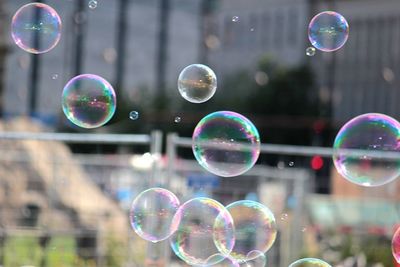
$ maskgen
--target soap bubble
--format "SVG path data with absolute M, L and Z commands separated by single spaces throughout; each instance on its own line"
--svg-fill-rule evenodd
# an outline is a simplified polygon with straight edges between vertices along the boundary
M 192 64 L 183 69 L 179 76 L 178 83 L 178 88 L 180 93 L 183 98 L 190 102 L 195 103 L 201 103 L 205 102 L 211 98 L 215 94 L 217 87 L 217 79 L 215 74 L 212 69 L 207 66 L 200 64 Z
M 177 116 L 176 118 L 175 116 L 174 122 L 177 123 L 181 122 L 181 117 Z
M 233 259 L 229 257 L 227 257 L 219 253 L 220 254 L 216 254 L 208 258 L 206 262 L 203 266 L 224 267 L 240 267 L 239 263 L 237 262 Z M 218 262 L 216 265 L 215 262 Z
M 215 200 L 209 198 L 201 197 L 189 200 L 180 206 L 173 219 L 173 234 L 170 239 L 170 243 L 173 250 L 176 255 L 190 265 L 212 265 L 223 261 L 230 253 L 234 245 L 234 228 L 233 221 L 231 216 L 224 206 Z
M 241 200 L 229 204 L 226 208 L 231 215 L 235 226 L 235 245 L 233 248 L 230 256 L 238 262 L 243 262 L 253 260 L 257 254 L 256 253 L 248 254 L 254 250 L 260 251 L 263 254 L 271 248 L 276 238 L 277 232 L 277 228 L 275 218 L 272 212 L 265 206 L 257 202 L 249 200 Z
M 97 2 L 96 0 L 90 0 L 88 4 L 89 8 L 91 9 L 95 9 L 96 8 L 98 3 Z
M 308 47 L 306 50 L 306 55 L 309 56 L 314 56 L 316 52 L 315 48 L 313 47 Z
M 239 21 L 239 17 L 237 16 L 233 16 L 232 19 L 233 22 L 238 22 Z
M 265 267 L 266 265 L 267 260 L 265 254 L 260 251 L 256 250 L 253 250 L 248 253 L 246 257 L 249 260 L 246 260 L 246 262 L 245 267 Z
M 220 111 L 209 114 L 200 121 L 196 127 L 193 134 L 193 152 L 196 159 L 202 167 L 214 174 L 225 177 L 231 177 L 241 175 L 253 167 L 257 160 L 260 152 L 260 139 L 258 131 L 251 121 L 242 115 L 231 111 Z
M 372 113 L 367 113 L 354 118 L 348 122 L 341 128 L 334 141 L 334 152 L 333 159 L 335 167 L 340 174 L 349 181 L 356 184 L 364 186 L 379 186 L 390 182 L 400 175 L 400 160 L 398 156 L 400 151 L 400 125 L 398 121 L 384 114 Z
M 12 20 L 11 31 L 12 37 L 16 45 L 22 49 L 30 53 L 37 54 L 45 53 L 53 49 L 58 43 L 61 37 L 61 19 L 55 10 L 51 7 L 42 3 L 31 3 L 23 6 L 15 13 Z
M 113 88 L 106 80 L 99 76 L 91 74 L 84 74 L 75 77 L 69 81 L 63 89 L 62 98 L 62 105 L 64 113 L 69 120 L 76 125 L 85 128 L 94 128 L 99 127 L 107 123 L 111 119 L 115 112 L 116 108 L 116 96 Z
M 171 192 L 162 188 L 151 188 L 144 191 L 137 196 L 133 202 L 130 211 L 130 222 L 133 229 L 139 236 L 148 241 L 157 242 L 167 239 L 172 234 L 171 229 L 172 219 L 179 207 L 180 203 L 177 197 Z
M 290 264 L 289 267 L 331 267 L 331 265 L 324 261 L 320 259 L 314 258 L 302 258 Z
M 132 120 L 137 120 L 139 117 L 139 112 L 135 111 L 131 111 L 129 114 L 129 118 Z
M 394 234 L 392 240 L 392 252 L 393 256 L 398 264 L 399 262 L 400 264 L 400 227 L 399 227 Z
M 316 15 L 311 21 L 309 25 L 308 32 L 309 39 L 312 45 L 316 48 L 322 51 L 326 52 L 330 52 L 335 51 L 341 48 L 346 42 L 348 38 L 349 32 L 349 26 L 345 18 L 340 14 L 336 12 L 330 11 L 326 11 Z

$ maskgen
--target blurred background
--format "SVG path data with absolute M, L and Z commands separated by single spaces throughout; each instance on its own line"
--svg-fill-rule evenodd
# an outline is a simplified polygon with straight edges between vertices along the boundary
M 258 200 L 274 212 L 279 230 L 276 242 L 267 254 L 268 266 L 286 266 L 299 257 L 320 257 L 336 266 L 395 266 L 390 247 L 391 237 L 399 221 L 399 181 L 375 188 L 364 188 L 349 183 L 336 172 L 328 153 L 338 129 L 352 117 L 368 112 L 378 112 L 399 118 L 400 56 L 400 5 L 398 0 L 99 0 L 96 8 L 89 9 L 89 0 L 52 0 L 40 1 L 54 7 L 62 18 L 63 26 L 61 41 L 55 49 L 43 55 L 28 54 L 14 44 L 10 35 L 11 18 L 18 8 L 29 1 L 0 0 L 0 128 L 3 134 L 0 139 L 0 266 L 186 266 L 174 256 L 166 241 L 156 245 L 143 242 L 130 228 L 128 214 L 131 202 L 138 193 L 151 186 L 162 186 L 170 189 L 184 201 L 196 196 L 209 196 L 226 205 L 240 199 Z M 219 110 L 232 110 L 247 116 L 258 128 L 263 143 L 271 144 L 269 151 L 264 151 L 253 169 L 240 177 L 222 178 L 206 172 L 195 162 L 190 146 L 190 137 L 198 121 L 207 114 Z M 117 94 L 117 112 L 107 125 L 96 130 L 80 129 L 68 122 L 61 110 L 61 94 L 64 86 L 72 77 L 84 73 L 92 73 L 102 76 L 112 83 Z M 316 13 L 331 9 L 342 14 L 350 24 L 349 40 L 343 48 L 333 53 L 318 52 L 310 58 L 305 51 L 310 45 L 307 34 L 308 23 Z M 218 78 L 217 94 L 205 104 L 191 104 L 182 98 L 177 89 L 177 77 L 183 68 L 192 63 L 206 64 L 214 70 Z M 128 119 L 130 111 L 139 111 L 139 120 Z M 69 134 L 97 134 L 99 138 Z M 306 148 L 306 152 L 300 153 L 298 147 Z

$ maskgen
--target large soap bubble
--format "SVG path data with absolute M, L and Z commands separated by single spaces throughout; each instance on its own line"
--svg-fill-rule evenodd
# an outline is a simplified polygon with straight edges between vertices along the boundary
M 69 81 L 63 89 L 62 98 L 62 106 L 64 113 L 69 120 L 76 125 L 85 128 L 94 128 L 99 127 L 107 123 L 111 119 L 115 112 L 116 108 L 116 96 L 113 88 L 108 81 L 99 76 L 91 74 L 84 74 L 75 77 Z
M 178 88 L 180 93 L 183 98 L 190 102 L 195 103 L 202 103 L 207 101 L 215 94 L 217 87 L 217 79 L 215 74 L 212 69 L 207 66 L 200 64 L 192 64 L 183 69 L 179 76 L 178 81 Z
M 148 241 L 157 242 L 167 239 L 172 234 L 171 229 L 172 219 L 178 209 L 180 203 L 177 197 L 171 192 L 162 188 L 151 188 L 144 191 L 136 197 L 132 204 L 130 212 L 130 219 L 131 225 L 134 230 L 139 236 Z
M 57 12 L 51 7 L 42 3 L 31 3 L 23 6 L 13 15 L 11 30 L 12 37 L 16 45 L 17 45 L 22 49 L 30 53 L 37 54 L 45 53 L 53 49 L 59 42 L 61 35 L 61 20 Z
M 193 152 L 196 159 L 202 167 L 214 174 L 225 177 L 231 177 L 241 175 L 253 167 L 257 160 L 260 152 L 260 139 L 258 131 L 252 122 L 242 115 L 231 111 L 220 111 L 209 114 L 200 121 L 193 132 Z
M 384 114 L 372 113 L 367 113 L 354 118 L 348 122 L 341 128 L 334 141 L 334 154 L 333 159 L 335 167 L 340 174 L 349 181 L 356 184 L 364 186 L 379 186 L 390 182 L 400 175 L 400 158 L 399 160 L 400 150 L 400 125 L 398 121 Z
M 348 38 L 349 34 L 349 26 L 345 18 L 340 14 L 336 12 L 330 11 L 326 11 L 316 15 L 311 21 L 309 25 L 308 32 L 309 39 L 312 45 L 316 48 L 322 51 L 326 52 L 330 52 L 335 51 L 341 48 L 346 42 Z
M 222 204 L 210 198 L 201 197 L 192 199 L 184 203 L 178 210 L 173 219 L 172 228 L 173 235 L 170 238 L 170 243 L 173 250 L 176 255 L 190 265 L 212 265 L 223 261 L 230 253 L 234 245 L 234 227 L 232 218 L 230 214 Z
M 274 215 L 267 207 L 257 202 L 249 200 L 241 200 L 229 204 L 226 208 L 231 215 L 235 226 L 235 245 L 231 253 L 231 257 L 239 262 L 250 261 L 260 256 L 256 251 L 263 253 L 267 252 L 272 246 L 276 238 L 277 232 L 277 227 Z

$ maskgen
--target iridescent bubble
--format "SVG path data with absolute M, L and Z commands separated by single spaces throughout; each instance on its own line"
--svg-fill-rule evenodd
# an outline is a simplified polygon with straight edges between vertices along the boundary
M 62 98 L 62 105 L 64 113 L 69 120 L 76 125 L 85 128 L 94 128 L 99 127 L 107 123 L 111 119 L 115 112 L 116 108 L 116 96 L 113 88 L 106 80 L 99 76 L 91 74 L 84 74 L 75 77 L 69 81 L 63 89 Z
M 217 87 L 217 79 L 215 74 L 212 69 L 207 66 L 200 64 L 192 64 L 183 69 L 179 76 L 178 81 L 178 88 L 180 93 L 183 98 L 190 102 L 195 103 L 202 103 L 207 101 L 215 94 Z
M 235 226 L 235 245 L 232 250 L 230 257 L 239 262 L 249 261 L 255 259 L 251 256 L 256 256 L 256 254 L 248 254 L 254 250 L 260 251 L 262 254 L 268 251 L 272 246 L 276 238 L 277 232 L 277 227 L 274 215 L 267 207 L 257 202 L 249 200 L 241 200 L 229 204 L 226 208 L 231 215 Z
M 331 267 L 331 265 L 324 261 L 320 259 L 314 258 L 302 258 L 290 264 L 289 267 Z
M 216 254 L 208 258 L 206 262 L 203 266 L 224 267 L 240 267 L 239 263 L 237 262 L 233 259 L 229 257 L 227 257 L 219 253 L 220 254 Z M 215 262 L 218 262 L 216 265 Z
M 96 8 L 98 3 L 97 2 L 96 0 L 90 0 L 88 4 L 89 8 L 91 9 L 95 9 Z
M 129 114 L 129 118 L 132 120 L 137 120 L 139 117 L 139 112 L 135 111 L 131 111 Z
M 330 52 L 335 51 L 341 48 L 346 42 L 348 38 L 349 34 L 349 26 L 345 18 L 340 14 L 336 12 L 330 11 L 326 11 L 316 15 L 311 21 L 309 25 L 308 32 L 309 39 L 312 45 L 316 48 L 322 51 L 326 52 Z
M 400 263 L 400 227 L 399 227 L 394 234 L 392 238 L 392 242 L 391 244 L 392 248 L 392 252 L 393 256 L 397 263 Z
M 22 6 L 15 14 L 12 20 L 11 31 L 12 37 L 17 46 L 30 53 L 37 54 L 45 53 L 53 49 L 58 43 L 61 37 L 61 19 L 55 10 L 51 7 L 42 3 L 32 3 Z
M 258 131 L 251 121 L 242 115 L 231 111 L 220 111 L 209 114 L 200 121 L 196 127 L 193 134 L 193 143 L 192 147 L 194 155 L 199 164 L 207 170 L 217 175 L 225 177 L 231 177 L 241 175 L 253 167 L 257 160 L 260 152 L 260 139 Z
M 237 16 L 233 16 L 232 19 L 233 22 L 238 22 L 239 21 L 239 17 Z
M 137 196 L 133 202 L 130 211 L 130 222 L 133 229 L 139 236 L 148 241 L 157 242 L 167 239 L 172 233 L 171 231 L 172 227 L 172 220 L 179 207 L 180 203 L 177 197 L 171 192 L 162 188 L 151 188 L 144 191 Z
M 175 116 L 174 122 L 177 123 L 181 122 L 181 117 L 177 116 L 176 118 Z
M 384 114 L 372 113 L 367 113 L 354 118 L 348 122 L 341 128 L 334 141 L 334 149 L 333 162 L 338 172 L 349 181 L 356 184 L 364 186 L 379 186 L 390 182 L 400 175 L 400 160 L 399 156 L 400 148 L 400 125 L 398 121 Z
M 202 197 L 192 199 L 183 204 L 178 210 L 173 219 L 172 230 L 174 233 L 170 238 L 170 243 L 173 250 L 176 255 L 190 265 L 212 265 L 223 261 L 230 253 L 235 243 L 234 236 L 234 228 L 233 221 L 231 216 L 224 206 L 215 200 L 209 198 Z
M 315 48 L 313 47 L 308 47 L 306 50 L 306 55 L 309 56 L 314 56 L 316 52 Z
M 247 258 L 245 267 L 265 267 L 267 262 L 267 260 L 265 254 L 260 251 L 256 250 L 252 250 L 254 251 L 250 251 L 247 255 Z

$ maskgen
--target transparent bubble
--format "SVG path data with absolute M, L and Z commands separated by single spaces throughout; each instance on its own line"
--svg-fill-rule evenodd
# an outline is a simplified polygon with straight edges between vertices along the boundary
M 183 69 L 179 76 L 178 83 L 178 88 L 180 93 L 183 98 L 190 102 L 195 103 L 202 103 L 207 101 L 215 94 L 217 87 L 217 79 L 215 74 L 212 69 L 207 66 L 200 64 L 192 64 Z
M 356 184 L 364 186 L 379 186 L 390 182 L 400 175 L 400 160 L 397 153 L 400 152 L 400 125 L 398 121 L 384 114 L 372 113 L 367 113 L 354 118 L 348 122 L 341 128 L 334 141 L 334 149 L 333 162 L 338 172 L 349 181 Z
M 288 214 L 287 213 L 283 213 L 280 218 L 282 221 L 286 221 L 288 218 Z
M 308 47 L 306 50 L 306 55 L 309 56 L 314 56 L 316 53 L 316 49 L 313 47 Z
M 62 98 L 62 105 L 64 113 L 71 122 L 80 127 L 87 128 L 94 128 L 99 127 L 107 123 L 111 119 L 115 112 L 116 108 L 116 96 L 113 88 L 106 80 L 99 76 L 91 74 L 84 74 L 75 77 L 69 81 L 63 89 Z
M 292 161 L 291 161 L 287 164 L 291 167 L 295 166 L 294 165 L 294 162 Z
M 181 117 L 178 116 L 174 118 L 174 122 L 177 123 L 181 122 Z
M 201 197 L 192 199 L 184 203 L 178 210 L 173 219 L 172 230 L 174 233 L 170 238 L 170 243 L 173 250 L 176 255 L 190 265 L 212 265 L 223 261 L 230 253 L 234 245 L 234 228 L 233 221 L 231 216 L 224 206 L 215 200 L 209 198 Z M 223 257 L 213 256 L 217 254 Z
M 37 54 L 45 53 L 53 49 L 58 43 L 61 37 L 61 19 L 55 10 L 51 7 L 45 4 L 39 3 L 31 3 L 21 7 L 15 14 L 12 20 L 11 31 L 12 37 L 16 45 L 22 49 L 30 53 Z
M 157 242 L 167 239 L 172 233 L 172 220 L 179 207 L 180 203 L 177 197 L 171 192 L 162 188 L 151 188 L 144 191 L 137 196 L 133 202 L 130 211 L 130 222 L 133 229 L 139 236 L 148 241 Z
M 239 17 L 237 16 L 233 16 L 232 19 L 233 22 L 239 22 Z
M 320 259 L 314 258 L 302 258 L 290 264 L 289 267 L 331 267 L 331 265 L 324 261 Z
M 250 256 L 256 256 L 256 254 L 248 254 L 254 250 L 260 251 L 263 254 L 271 248 L 276 238 L 277 232 L 277 228 L 275 218 L 272 212 L 265 206 L 258 202 L 247 200 L 242 200 L 229 204 L 226 208 L 231 215 L 235 226 L 235 245 L 232 250 L 230 257 L 239 262 L 249 261 L 255 259 Z
M 227 257 L 219 253 L 220 254 L 216 254 L 208 258 L 205 264 L 200 266 L 204 266 L 223 267 L 240 267 L 239 263 L 237 262 L 233 259 L 229 257 Z M 215 262 L 219 262 L 217 263 L 215 265 Z
M 335 51 L 341 48 L 346 42 L 348 38 L 349 34 L 349 26 L 345 18 L 340 14 L 336 12 L 330 11 L 326 11 L 316 15 L 311 21 L 309 25 L 308 32 L 309 39 L 312 45 L 316 48 L 322 51 L 326 52 L 330 52 Z
M 88 5 L 90 9 L 95 9 L 97 7 L 98 3 L 96 0 L 90 0 L 88 4 Z
M 58 74 L 53 74 L 52 77 L 53 81 L 54 80 L 58 79 Z
M 129 118 L 132 120 L 137 120 L 139 117 L 139 112 L 135 111 L 131 111 L 129 114 Z
M 391 244 L 392 248 L 392 252 L 393 256 L 398 264 L 399 262 L 400 264 L 400 227 L 399 227 L 394 234 L 392 238 L 392 242 Z
M 251 121 L 242 115 L 231 111 L 220 111 L 209 114 L 200 121 L 196 127 L 193 134 L 193 152 L 196 159 L 202 167 L 214 174 L 225 177 L 231 177 L 241 175 L 253 167 L 257 160 L 260 152 L 260 139 L 258 131 Z
M 250 251 L 247 255 L 247 259 L 245 263 L 245 267 L 265 267 L 267 262 L 267 260 L 265 254 L 260 251 L 256 250 L 252 250 L 254 251 Z

